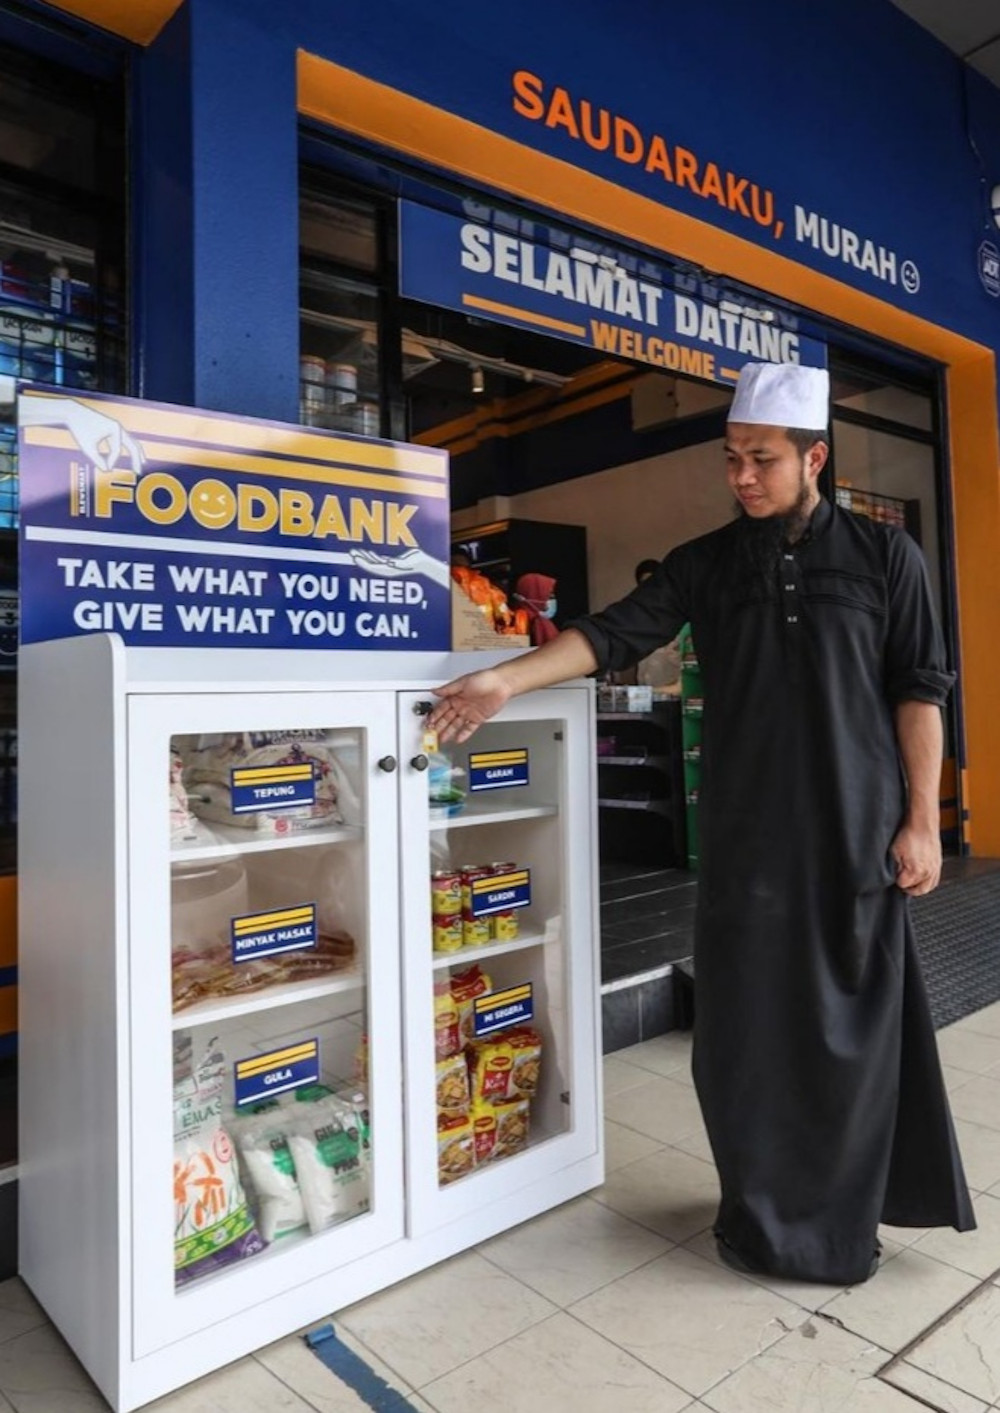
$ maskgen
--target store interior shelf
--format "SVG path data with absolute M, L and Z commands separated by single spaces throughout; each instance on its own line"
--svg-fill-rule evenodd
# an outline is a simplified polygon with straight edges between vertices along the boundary
M 663 799 L 637 800 L 617 798 L 599 798 L 597 803 L 600 808 L 638 810 L 665 813 L 669 811 L 669 800 Z
M 597 755 L 597 762 L 599 766 L 607 765 L 620 766 L 644 766 L 654 769 L 665 769 L 668 764 L 667 756 L 650 754 L 633 756 L 623 755 Z
M 253 831 L 219 824 L 205 830 L 203 837 L 174 846 L 171 850 L 170 859 L 172 864 L 209 860 L 257 852 L 267 852 L 289 848 L 314 847 L 363 838 L 364 831 L 361 826 L 344 825 L 280 835 L 260 836 Z
M 433 966 L 435 970 L 540 946 L 553 939 L 550 935 L 539 933 L 523 934 L 512 941 L 492 943 L 476 946 L 464 947 L 454 952 L 434 954 Z
M 360 988 L 366 983 L 360 970 L 352 969 L 319 979 L 278 984 L 249 995 L 205 1000 L 174 1014 L 172 1020 L 172 1029 L 177 1030 L 197 1025 L 208 1025 L 276 1007 L 290 1005 Z
M 662 718 L 653 712 L 627 711 L 625 712 L 597 712 L 596 717 L 597 721 L 644 722 L 655 722 L 659 724 Z
M 503 808 L 499 808 L 494 804 L 482 803 L 466 804 L 461 814 L 443 817 L 431 816 L 430 827 L 432 831 L 438 831 L 473 826 L 481 824 L 496 823 L 554 816 L 558 813 L 557 807 L 553 805 L 541 805 Z

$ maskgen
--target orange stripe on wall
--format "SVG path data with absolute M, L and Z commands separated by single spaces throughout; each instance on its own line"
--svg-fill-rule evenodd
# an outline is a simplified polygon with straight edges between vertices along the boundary
M 0 968 L 17 965 L 17 894 L 16 877 L 3 875 L 0 879 Z
M 12 987 L 0 988 L 0 1036 L 16 1032 L 17 1028 L 17 987 Z
M 140 44 L 150 44 L 184 0 L 49 0 L 55 7 Z
M 465 178 L 474 185 L 495 188 L 560 216 L 685 259 L 947 365 L 962 655 L 968 771 L 969 839 L 976 853 L 1000 855 L 1000 792 L 990 787 L 1000 767 L 1000 656 L 995 650 L 990 607 L 1000 601 L 1000 439 L 998 435 L 995 358 L 992 350 L 806 267 L 777 251 L 765 249 L 576 167 L 314 55 L 298 51 L 298 108 L 307 116 Z

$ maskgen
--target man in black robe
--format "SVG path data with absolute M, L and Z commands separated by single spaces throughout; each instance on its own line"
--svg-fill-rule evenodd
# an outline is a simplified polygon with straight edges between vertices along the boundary
M 726 473 L 741 510 L 734 523 L 678 547 L 626 599 L 575 623 L 542 649 L 443 686 L 431 720 L 443 740 L 464 740 L 512 695 L 595 671 L 622 669 L 669 640 L 689 621 L 704 683 L 693 1073 L 723 1192 L 715 1231 L 721 1257 L 738 1269 L 840 1285 L 864 1281 L 877 1269 L 877 1225 L 975 1227 L 912 936 L 907 899 L 935 888 L 941 869 L 938 805 L 942 742 L 941 708 L 952 683 L 919 549 L 906 533 L 855 517 L 820 498 L 816 481 L 827 459 L 828 375 L 822 370 L 755 364 L 742 372 L 726 429 Z

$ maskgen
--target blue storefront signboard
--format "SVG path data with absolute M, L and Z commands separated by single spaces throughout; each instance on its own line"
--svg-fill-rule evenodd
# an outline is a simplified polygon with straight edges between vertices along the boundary
M 319 1081 L 320 1076 L 318 1039 L 310 1039 L 278 1050 L 238 1060 L 234 1066 L 235 1101 L 238 1106 L 258 1102 L 268 1097 Z
M 525 747 L 498 751 L 470 753 L 468 777 L 470 793 L 519 786 L 527 786 L 529 782 L 529 752 Z
M 230 929 L 232 962 L 236 964 L 286 952 L 315 948 L 318 938 L 316 906 L 313 902 L 262 913 L 231 918 Z
M 128 645 L 163 646 L 446 650 L 451 646 L 448 455 L 438 450 L 122 398 L 24 387 L 19 398 L 19 464 L 21 491 L 22 643 L 96 632 L 117 632 Z
M 563 233 L 532 222 L 526 232 L 507 214 L 477 204 L 474 215 L 462 215 L 403 200 L 400 205 L 400 293 L 406 297 L 534 330 L 667 371 L 732 385 L 745 362 L 766 361 L 826 367 L 826 345 L 802 333 L 794 316 L 756 302 L 752 304 L 630 252 L 584 240 L 572 241 Z

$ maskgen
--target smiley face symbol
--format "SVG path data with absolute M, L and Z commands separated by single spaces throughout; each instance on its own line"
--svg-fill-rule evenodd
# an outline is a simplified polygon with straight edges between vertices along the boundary
M 192 516 L 197 523 L 210 530 L 226 528 L 236 516 L 237 504 L 235 495 L 231 488 L 221 481 L 209 479 L 198 482 L 191 491 L 189 499 L 189 509 Z

